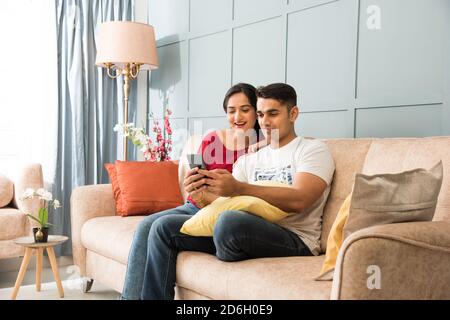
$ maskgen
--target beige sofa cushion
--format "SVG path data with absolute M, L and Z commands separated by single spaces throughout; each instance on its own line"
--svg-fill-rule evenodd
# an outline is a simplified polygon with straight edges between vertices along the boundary
M 218 260 L 215 256 L 199 252 L 180 252 L 177 261 L 177 287 L 187 288 L 201 295 L 214 299 L 235 299 L 239 300 L 254 299 L 330 299 L 331 282 L 319 282 L 312 280 L 320 271 L 324 256 L 312 256 L 254 259 L 236 262 L 225 262 Z
M 12 181 L 4 175 L 0 174 L 0 208 L 2 208 L 6 206 L 12 201 L 14 194 L 14 186 Z
M 25 236 L 27 231 L 27 216 L 23 213 L 16 209 L 10 208 L 2 208 L 0 211 L 0 240 L 10 240 L 18 237 Z
M 139 222 L 146 217 L 142 216 L 122 217 L 120 216 L 109 216 L 105 217 L 99 217 L 91 219 L 84 223 L 81 232 L 81 241 L 84 247 L 100 255 L 107 257 L 123 264 L 127 264 L 128 257 L 135 230 Z

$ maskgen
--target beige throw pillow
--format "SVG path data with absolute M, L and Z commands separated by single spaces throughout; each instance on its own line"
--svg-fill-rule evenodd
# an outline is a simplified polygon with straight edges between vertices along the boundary
M 0 208 L 7 206 L 12 200 L 14 195 L 14 190 L 13 183 L 10 179 L 5 176 L 0 174 Z
M 441 161 L 429 170 L 420 168 L 396 174 L 379 174 L 370 176 L 362 174 L 356 174 L 348 220 L 344 228 L 344 238 L 348 237 L 351 233 L 370 226 L 393 223 L 421 221 L 431 221 L 434 215 L 441 186 L 443 177 L 443 168 L 442 161 Z

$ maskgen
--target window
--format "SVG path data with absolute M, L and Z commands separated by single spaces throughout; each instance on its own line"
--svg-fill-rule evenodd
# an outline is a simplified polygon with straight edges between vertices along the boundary
M 55 0 L 1 0 L 0 5 L 0 41 L 1 45 L 0 56 L 1 69 L 0 78 L 0 173 L 14 178 L 23 165 L 27 163 L 37 162 L 43 164 L 44 178 L 48 181 L 53 175 L 56 161 L 57 131 L 57 101 L 58 96 L 57 85 L 57 56 Z

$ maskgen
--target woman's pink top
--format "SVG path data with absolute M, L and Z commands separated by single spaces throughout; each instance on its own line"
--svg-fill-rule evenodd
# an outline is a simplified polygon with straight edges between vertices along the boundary
M 248 148 L 246 148 L 239 150 L 229 150 L 223 145 L 215 130 L 204 137 L 198 152 L 202 154 L 203 161 L 207 170 L 221 169 L 225 169 L 232 173 L 233 165 L 240 156 L 246 153 Z M 198 207 L 193 199 L 189 195 L 187 200 Z

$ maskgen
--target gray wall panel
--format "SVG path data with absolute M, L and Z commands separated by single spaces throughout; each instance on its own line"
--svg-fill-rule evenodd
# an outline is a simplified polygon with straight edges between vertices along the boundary
M 156 27 L 161 64 L 160 70 L 152 72 L 149 107 L 161 116 L 165 97 L 169 97 L 168 105 L 174 109 L 174 117 L 185 119 L 177 123 L 184 125 L 192 132 L 194 122 L 200 120 L 204 130 L 228 127 L 221 105 L 225 93 L 232 83 L 244 81 L 257 85 L 278 81 L 290 83 L 297 89 L 302 114 L 296 125 L 299 134 L 323 138 L 376 136 L 380 137 L 409 136 L 450 135 L 450 0 L 213 0 L 149 0 L 149 22 Z M 380 9 L 381 29 L 368 29 L 367 22 L 374 14 L 366 12 L 370 4 Z
M 330 106 L 341 108 L 349 105 L 354 97 L 355 60 L 356 50 L 356 38 L 355 21 L 357 17 L 357 6 L 354 0 L 334 2 L 326 5 L 288 15 L 288 41 L 287 64 L 287 83 L 291 84 L 300 92 L 302 97 L 301 101 L 302 107 L 306 110 L 315 110 Z
M 447 0 L 362 0 L 361 5 L 357 97 L 365 104 L 386 105 L 408 104 L 414 101 L 418 103 L 425 103 L 442 102 L 443 96 L 443 51 L 444 30 L 443 25 L 445 17 L 449 13 L 442 10 Z M 367 14 L 367 8 L 372 5 L 380 7 L 380 29 L 369 28 L 367 22 L 371 14 Z M 450 36 L 447 30 L 446 37 Z
M 156 38 L 161 39 L 171 35 L 187 33 L 189 30 L 189 0 L 149 0 L 148 22 L 155 27 Z
M 429 105 L 427 106 L 410 106 L 404 107 L 382 108 L 360 109 L 356 110 L 356 137 L 411 137 L 434 136 L 440 135 L 442 130 L 441 125 L 442 105 Z
M 199 38 L 194 39 L 190 41 L 189 68 L 189 108 L 191 115 L 198 116 L 218 116 L 223 114 L 222 104 L 223 98 L 231 83 L 231 59 L 230 36 L 229 32 L 223 32 Z
M 228 122 L 226 116 L 220 117 L 197 117 L 189 119 L 189 132 L 192 134 L 205 134 L 213 130 L 229 128 Z
M 349 118 L 347 114 L 350 111 L 335 111 L 333 112 L 322 112 L 304 113 L 300 112 L 300 115 L 296 122 L 295 127 L 297 135 L 306 136 L 317 138 L 344 138 L 353 137 L 352 127 L 349 123 Z
M 288 0 L 289 8 L 292 10 L 300 10 L 313 7 L 318 6 L 332 2 L 337 1 L 338 0 Z
M 255 20 L 260 19 L 264 17 L 272 17 L 281 14 L 283 9 L 286 4 L 286 0 L 234 0 L 234 20 L 241 21 Z
M 284 33 L 283 19 L 280 17 L 261 22 L 244 26 L 234 30 L 233 39 L 233 83 L 242 82 L 246 82 L 251 83 L 256 86 L 260 85 L 264 85 L 275 82 L 284 82 L 284 52 L 283 48 L 284 40 L 283 41 Z M 267 39 L 271 39 L 269 44 Z
M 187 116 L 188 108 L 187 100 L 188 96 L 188 89 L 187 85 L 188 81 L 187 62 L 187 43 L 185 41 L 163 46 L 158 48 L 158 54 L 160 67 L 151 73 L 149 111 L 153 113 L 156 117 L 162 117 L 163 113 L 164 107 L 169 107 L 173 112 L 176 117 L 183 117 Z
M 190 12 L 191 15 L 190 20 L 190 31 L 196 33 L 205 33 L 222 30 L 227 28 L 232 19 L 232 0 L 190 0 L 191 5 Z

